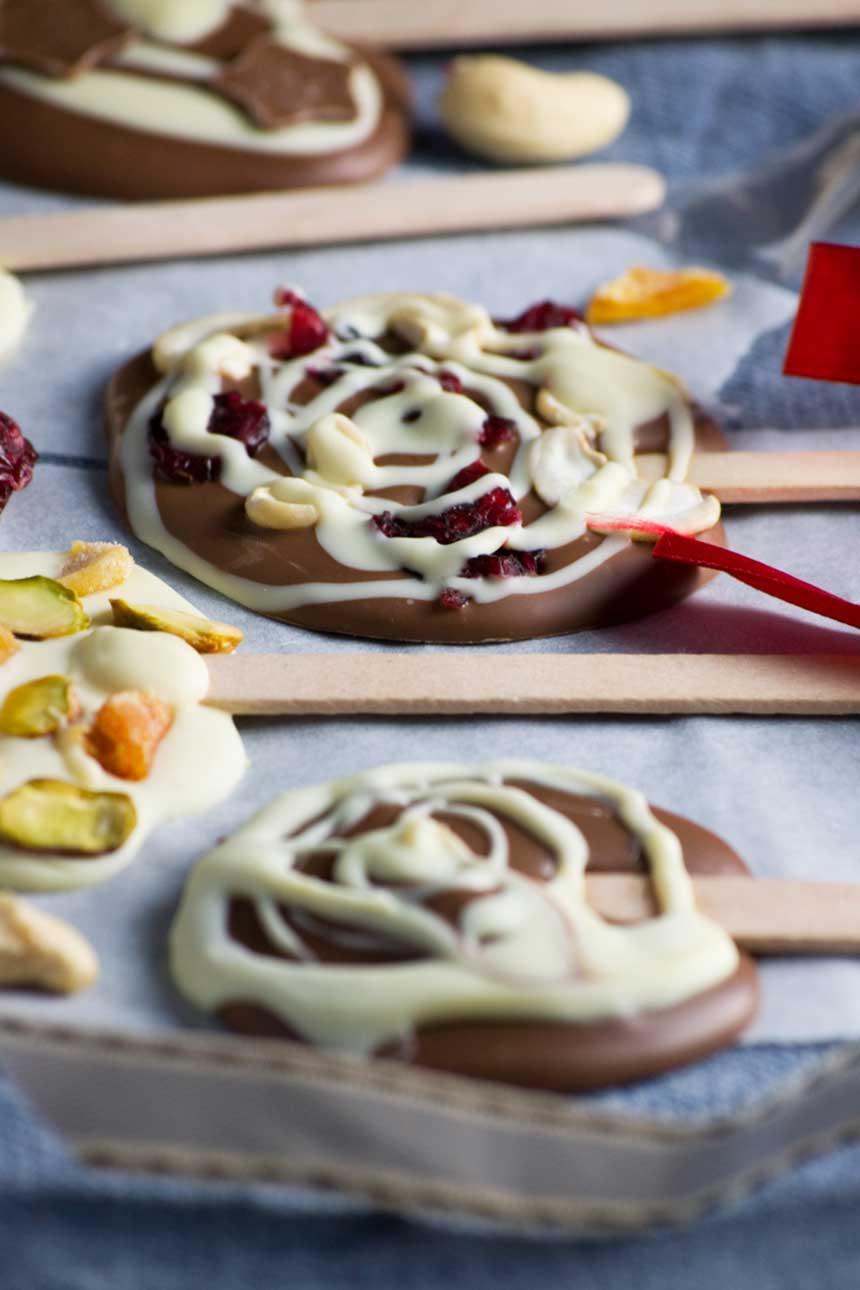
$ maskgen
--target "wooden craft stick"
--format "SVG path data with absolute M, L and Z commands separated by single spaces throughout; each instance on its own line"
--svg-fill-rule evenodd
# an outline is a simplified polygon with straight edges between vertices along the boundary
M 313 8 L 315 20 L 329 31 L 344 38 L 406 50 L 477 45 L 496 46 L 536 41 L 636 38 L 661 34 L 704 33 L 853 25 L 859 20 L 856 0 L 652 0 L 604 0 L 599 4 L 574 3 L 570 0 L 462 0 L 430 0 L 426 4 L 406 3 L 402 0 L 317 0 Z
M 698 876 L 693 879 L 697 906 L 725 928 L 741 948 L 756 954 L 860 954 L 860 884 L 723 876 Z M 595 874 L 586 878 L 589 900 L 604 917 L 620 923 L 633 923 L 654 915 L 655 910 L 649 878 L 623 874 Z
M 688 477 L 691 482 L 705 491 L 714 493 L 724 503 L 756 503 L 850 501 L 860 500 L 860 451 L 826 451 L 701 453 L 694 456 Z M 643 454 L 636 457 L 638 474 L 647 479 L 660 479 L 666 474 L 666 457 L 661 454 Z
M 522 714 L 558 715 L 571 713 L 821 715 L 860 714 L 860 655 L 556 654 L 494 655 L 492 651 L 433 654 L 431 667 L 425 654 L 401 652 L 211 656 L 208 660 L 211 678 L 210 704 L 239 715 L 337 716 L 355 714 L 399 715 Z
M 363 241 L 480 230 L 538 226 L 632 216 L 662 205 L 666 184 L 657 172 L 645 166 L 602 163 L 538 170 L 514 170 L 434 179 L 242 196 L 64 210 L 53 213 L 0 219 L 0 265 L 13 270 L 42 270 L 87 265 L 206 256 L 222 253 Z

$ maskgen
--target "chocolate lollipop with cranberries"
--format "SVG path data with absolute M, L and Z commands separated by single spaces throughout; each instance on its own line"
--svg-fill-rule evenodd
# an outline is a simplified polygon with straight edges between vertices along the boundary
M 350 301 L 319 313 L 295 290 L 278 291 L 275 314 L 205 319 L 167 333 L 116 375 L 106 397 L 114 496 L 136 534 L 177 564 L 246 606 L 302 627 L 391 640 L 464 643 L 539 637 L 629 620 L 665 607 L 694 591 L 708 574 L 652 561 L 649 545 L 623 532 L 595 533 L 587 518 L 594 513 L 650 519 L 722 543 L 719 502 L 684 481 L 693 453 L 727 446 L 672 375 L 600 343 L 575 311 L 546 301 L 507 321 L 493 320 L 484 308 L 448 296 L 393 293 Z M 638 475 L 637 457 L 664 452 L 667 475 L 656 482 Z

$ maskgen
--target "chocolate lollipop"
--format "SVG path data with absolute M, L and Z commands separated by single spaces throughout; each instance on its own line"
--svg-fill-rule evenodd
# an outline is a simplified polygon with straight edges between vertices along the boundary
M 200 652 L 234 649 L 242 634 L 202 618 L 160 579 L 135 566 L 124 546 L 76 542 L 68 553 L 5 553 L 0 556 L 0 887 L 25 890 L 74 888 L 103 881 L 128 864 L 155 825 L 213 807 L 235 787 L 246 765 L 242 744 L 230 717 L 203 705 L 210 679 Z M 111 600 L 133 613 L 123 596 L 135 603 L 136 620 L 128 628 L 114 626 Z M 155 615 L 162 631 L 140 631 L 155 624 L 139 621 L 144 614 Z
M 286 792 L 200 862 L 190 877 L 171 936 L 172 971 L 183 995 L 245 1033 L 296 1038 L 322 1047 L 378 1055 L 447 1071 L 561 1091 L 623 1082 L 692 1061 L 731 1041 L 749 1020 L 757 1002 L 756 971 L 722 928 L 696 910 L 690 874 L 745 873 L 743 863 L 721 839 L 685 819 L 651 809 L 640 792 L 605 777 L 533 761 L 511 760 L 477 764 L 393 765 L 317 787 Z M 655 915 L 635 925 L 612 925 L 588 905 L 585 871 L 650 873 Z
M 279 293 L 281 312 L 270 316 L 224 315 L 174 329 L 116 375 L 107 397 L 113 492 L 135 533 L 182 568 L 243 604 L 296 625 L 369 637 L 459 643 L 544 636 L 636 618 L 673 603 L 697 588 L 705 574 L 655 565 L 648 544 L 592 532 L 586 517 L 593 511 L 646 518 L 721 541 L 718 501 L 684 480 L 694 451 L 723 448 L 723 436 L 692 405 L 678 379 L 598 342 L 575 311 L 544 303 L 507 322 L 494 322 L 485 309 L 448 296 L 394 293 L 348 302 L 319 314 L 294 292 Z M 667 454 L 660 479 L 639 477 L 637 455 Z
M 0 175 L 27 184 L 131 199 L 189 197 L 362 181 L 374 177 L 398 161 L 405 151 L 408 88 L 395 60 L 347 46 L 316 29 L 299 4 L 286 0 L 233 3 L 216 0 L 163 4 L 153 0 L 0 0 Z

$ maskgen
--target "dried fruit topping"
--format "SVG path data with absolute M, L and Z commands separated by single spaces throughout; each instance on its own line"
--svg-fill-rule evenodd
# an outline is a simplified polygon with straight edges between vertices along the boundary
M 479 555 L 468 559 L 459 575 L 469 578 L 483 577 L 508 578 L 523 576 L 537 576 L 541 571 L 544 558 L 544 551 L 526 552 L 500 550 L 492 554 Z
M 317 311 L 295 291 L 285 288 L 276 290 L 274 300 L 277 307 L 291 309 L 288 324 L 284 330 L 273 333 L 269 340 L 269 351 L 272 357 L 280 361 L 308 354 L 324 345 L 329 337 L 329 328 Z
M 31 442 L 24 437 L 17 423 L 4 413 L 0 411 L 0 511 L 2 511 L 13 492 L 23 489 L 31 482 L 34 467 L 38 459 L 38 455 Z
M 10 736 L 32 738 L 51 734 L 67 722 L 74 719 L 81 709 L 69 678 L 61 675 L 49 675 L 18 686 L 9 692 L 0 710 L 0 733 Z
M 0 664 L 4 663 L 12 656 L 19 651 L 20 647 L 14 635 L 7 627 L 0 625 Z
M 655 269 L 643 266 L 636 266 L 598 288 L 588 305 L 587 322 L 603 325 L 655 317 L 705 306 L 729 294 L 732 286 L 723 274 L 699 267 L 691 267 L 675 270 Z
M 77 633 L 89 627 L 90 621 L 74 592 L 56 581 L 40 575 L 14 580 L 0 580 L 0 624 L 17 636 L 34 639 L 45 639 Z
M 121 599 L 110 599 L 114 626 L 144 631 L 156 631 L 168 633 L 179 637 L 201 654 L 232 653 L 243 640 L 243 632 L 238 628 L 181 611 L 145 604 L 131 604 Z
M 243 443 L 249 456 L 255 456 L 269 438 L 270 424 L 265 404 L 257 400 L 246 400 L 236 391 L 228 391 L 214 396 L 214 408 L 207 427 L 208 433 L 227 436 Z M 218 481 L 221 473 L 221 459 L 217 455 L 209 456 L 189 453 L 173 447 L 163 423 L 163 407 L 151 419 L 149 425 L 149 451 L 157 468 L 169 481 L 186 484 Z
M 405 519 L 387 511 L 373 517 L 376 528 L 386 537 L 431 537 L 444 546 L 451 544 L 495 526 L 507 526 L 521 522 L 522 515 L 513 497 L 507 489 L 498 486 L 474 501 L 453 506 L 444 511 L 414 519 Z
M 503 321 L 498 324 L 504 330 L 514 333 L 522 333 L 541 332 L 557 328 L 574 326 L 583 321 L 582 313 L 573 308 L 562 305 L 550 300 L 544 300 L 529 307 L 514 319 Z
M 478 443 L 482 446 L 490 448 L 497 448 L 503 443 L 513 440 L 517 435 L 516 423 L 511 419 L 494 415 L 490 415 L 485 419 L 478 437 Z
M 75 856 L 98 856 L 117 850 L 129 837 L 138 821 L 134 802 L 126 794 L 88 790 L 63 781 L 44 778 L 27 781 L 0 800 L 0 840 L 25 850 L 40 852 L 57 852 Z
M 127 548 L 117 543 L 74 541 L 69 550 L 58 580 L 63 585 L 80 597 L 103 592 L 122 585 L 128 578 L 134 566 L 133 560 Z
M 159 745 L 170 729 L 173 722 L 173 712 L 170 706 L 156 697 L 139 691 L 120 691 L 110 696 L 99 710 L 86 736 L 86 749 L 107 772 L 120 778 L 138 781 L 148 776 Z
M 455 492 L 466 487 L 477 479 L 490 473 L 489 469 L 479 457 L 456 474 L 449 483 L 447 492 Z
M 207 429 L 208 433 L 227 436 L 243 443 L 249 456 L 254 457 L 269 439 L 270 423 L 265 404 L 257 400 L 245 400 L 237 391 L 231 390 L 214 396 L 214 407 Z
M 45 912 L 38 907 L 9 893 L 0 893 L 0 986 L 24 986 L 64 994 L 76 993 L 90 985 L 98 974 L 98 960 L 90 944 L 69 924 Z
M 456 611 L 465 607 L 469 602 L 469 598 L 460 591 L 451 587 L 443 589 L 438 599 L 439 606 L 450 611 Z
M 459 377 L 447 370 L 443 370 L 438 373 L 439 383 L 446 392 L 455 393 L 461 393 L 463 389 L 463 384 Z

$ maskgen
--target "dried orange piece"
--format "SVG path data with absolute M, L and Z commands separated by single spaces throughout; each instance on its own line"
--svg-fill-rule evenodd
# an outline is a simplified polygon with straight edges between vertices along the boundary
M 121 691 L 110 696 L 99 710 L 86 736 L 87 750 L 106 771 L 120 778 L 137 781 L 148 777 L 158 746 L 173 724 L 173 713 L 170 706 L 154 696 L 138 691 Z
M 659 316 L 702 307 L 731 293 L 731 283 L 720 273 L 696 266 L 672 270 L 655 269 L 644 266 L 634 266 L 618 277 L 598 288 L 592 297 L 586 312 L 586 321 L 593 325 L 618 323 Z
M 123 584 L 131 573 L 134 563 L 127 548 L 118 543 L 74 541 L 69 550 L 58 581 L 80 597 L 110 590 Z
M 4 663 L 21 648 L 13 633 L 0 623 L 0 663 Z

